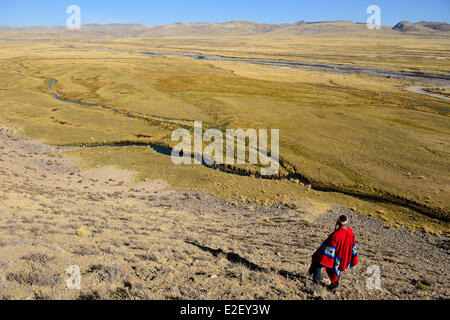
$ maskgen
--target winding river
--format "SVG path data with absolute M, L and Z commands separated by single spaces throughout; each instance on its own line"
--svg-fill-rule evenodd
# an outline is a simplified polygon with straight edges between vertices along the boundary
M 450 220 L 445 213 L 412 200 L 384 192 L 379 190 L 374 193 L 367 193 L 349 188 L 344 186 L 324 185 L 320 182 L 312 181 L 306 177 L 299 174 L 291 173 L 283 177 L 278 176 L 270 177 L 260 176 L 256 175 L 257 178 L 276 180 L 282 180 L 291 181 L 296 179 L 305 184 L 310 185 L 312 190 L 324 192 L 332 192 L 339 193 L 368 201 L 381 202 L 386 202 L 413 210 L 432 218 L 448 222 Z M 167 123 L 182 127 L 184 126 L 170 121 L 187 122 L 193 122 L 189 120 L 182 120 L 151 116 L 145 116 L 133 114 L 129 112 L 120 110 L 110 107 L 71 100 L 63 98 L 61 92 L 53 88 L 56 81 L 55 79 L 49 79 L 48 88 L 55 91 L 54 98 L 60 101 L 96 108 L 100 108 L 132 118 L 150 122 Z M 150 148 L 160 154 L 171 156 L 172 152 L 170 148 L 164 146 L 142 142 L 118 142 L 104 144 L 100 143 L 92 144 L 87 144 L 80 146 L 74 146 L 70 148 L 120 147 L 130 147 L 130 146 Z M 210 166 L 203 161 L 203 165 L 213 170 L 217 170 L 229 174 L 244 176 L 255 176 L 255 175 L 246 171 L 228 167 L 223 165 L 216 165 Z M 280 158 L 280 167 L 286 168 L 286 163 Z
M 228 57 L 217 55 L 205 55 L 196 53 L 161 51 L 155 51 L 151 52 L 139 52 L 142 54 L 151 56 L 154 55 L 175 55 L 187 57 L 199 60 L 220 61 L 241 62 L 285 68 L 304 68 L 315 71 L 351 74 L 363 74 L 371 76 L 385 77 L 389 77 L 418 82 L 426 82 L 437 85 L 439 87 L 450 87 L 450 75 L 431 73 L 415 72 L 398 72 L 359 66 L 343 65 L 294 61 L 271 59 L 245 58 L 235 57 Z M 404 89 L 414 93 L 421 94 L 440 99 L 449 100 L 449 98 L 438 94 L 430 94 L 422 90 L 418 90 L 412 91 L 411 88 L 417 88 L 409 86 Z M 333 86 L 329 86 L 326 88 L 335 89 L 346 90 L 363 91 L 367 93 L 375 93 L 368 90 L 360 90 L 353 88 Z M 410 103 L 416 104 L 428 108 L 432 107 L 426 103 L 422 103 L 412 99 L 406 99 Z M 436 109 L 443 112 L 449 112 L 449 108 L 445 106 L 435 106 Z M 382 92 L 380 94 L 401 100 L 405 99 L 393 96 Z M 427 87 L 419 87 L 423 89 Z M 409 108 L 415 109 L 413 106 Z
M 252 63 L 250 64 L 268 65 L 277 67 L 292 68 L 306 68 L 311 70 L 327 72 L 344 73 L 350 74 L 355 73 L 364 74 L 373 76 L 390 77 L 400 78 L 405 80 L 422 81 L 433 80 L 446 81 L 450 81 L 450 75 L 433 73 L 415 72 L 400 72 L 378 69 L 362 66 L 311 62 L 270 59 L 231 57 L 216 55 L 182 52 L 158 51 L 153 51 L 151 52 L 141 52 L 141 54 L 150 55 L 176 55 L 188 57 L 199 60 L 222 61 Z
M 56 94 L 52 94 L 54 98 L 60 101 L 76 104 L 89 107 L 100 108 L 111 111 L 118 114 L 122 114 L 130 118 L 143 120 L 148 121 L 156 121 L 148 117 L 137 115 L 133 115 L 132 113 L 115 109 L 111 107 L 104 106 L 66 99 L 61 97 L 61 92 L 53 88 L 53 86 L 57 81 L 54 79 L 49 79 L 50 83 L 48 85 L 48 89 L 55 90 Z M 172 153 L 172 149 L 159 145 L 146 143 L 134 142 L 116 142 L 118 143 L 96 144 L 86 144 L 79 147 L 80 148 L 89 148 L 109 146 L 112 147 L 128 147 L 132 146 L 143 147 L 148 147 L 152 149 L 161 154 L 170 156 Z M 154 117 L 160 119 L 160 123 L 165 123 L 174 124 L 168 121 L 173 119 L 162 120 L 166 118 L 158 117 Z

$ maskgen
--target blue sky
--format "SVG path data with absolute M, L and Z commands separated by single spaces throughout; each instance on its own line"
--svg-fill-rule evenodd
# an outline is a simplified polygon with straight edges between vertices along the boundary
M 223 22 L 233 20 L 248 20 L 257 22 L 274 23 L 294 22 L 299 20 L 314 21 L 347 20 L 358 22 L 366 22 L 368 16 L 365 11 L 369 5 L 375 4 L 380 6 L 382 15 L 382 24 L 392 26 L 401 20 L 418 21 L 440 21 L 450 23 L 450 0 L 301 0 L 181 0 L 86 0 L 0 0 L 0 25 L 19 26 L 42 26 L 65 25 L 67 18 L 66 9 L 70 4 L 78 5 L 81 9 L 82 24 L 93 23 L 140 23 L 145 25 L 166 24 L 178 22 Z

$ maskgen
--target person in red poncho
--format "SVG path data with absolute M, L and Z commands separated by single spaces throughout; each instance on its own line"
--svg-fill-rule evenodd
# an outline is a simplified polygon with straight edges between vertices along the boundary
M 332 292 L 339 286 L 339 282 L 341 275 L 347 268 L 356 266 L 358 262 L 357 246 L 355 236 L 352 229 L 348 227 L 348 218 L 345 216 L 340 216 L 336 224 L 335 230 L 315 253 L 312 257 L 312 263 L 308 273 L 313 276 L 313 280 L 315 284 L 321 284 L 322 278 L 322 268 L 325 268 L 328 275 L 332 283 L 328 288 Z

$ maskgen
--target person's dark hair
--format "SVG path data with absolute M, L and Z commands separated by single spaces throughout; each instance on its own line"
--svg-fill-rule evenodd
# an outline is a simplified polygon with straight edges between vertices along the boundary
M 348 220 L 349 221 L 347 216 L 345 215 L 343 215 L 339 217 L 336 224 L 335 229 L 336 230 L 348 224 Z

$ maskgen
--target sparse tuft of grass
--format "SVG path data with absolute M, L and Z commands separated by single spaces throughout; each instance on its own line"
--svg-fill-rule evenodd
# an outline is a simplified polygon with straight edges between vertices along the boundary
M 38 253 L 34 253 L 22 257 L 23 260 L 28 260 L 36 263 L 45 264 L 53 259 L 53 257 L 50 257 L 45 254 Z
M 429 292 L 430 290 L 428 286 L 422 283 L 418 283 L 416 286 L 417 289 L 422 291 Z
M 84 227 L 79 227 L 81 228 L 77 229 L 76 234 L 78 237 L 83 238 L 89 235 L 89 231 Z

